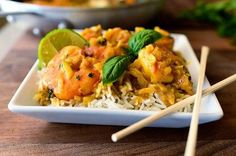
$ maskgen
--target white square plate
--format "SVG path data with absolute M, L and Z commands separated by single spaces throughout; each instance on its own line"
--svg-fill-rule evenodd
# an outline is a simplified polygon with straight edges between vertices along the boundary
M 90 108 L 68 107 L 39 106 L 33 99 L 35 93 L 37 88 L 36 84 L 37 80 L 37 62 L 36 62 L 20 86 L 11 100 L 8 106 L 9 110 L 13 112 L 26 115 L 48 121 L 49 122 L 68 123 L 87 124 L 110 125 L 129 125 L 150 115 L 154 113 L 150 111 L 126 110 L 118 110 L 102 109 Z M 190 72 L 195 89 L 196 87 L 197 77 L 198 77 L 199 63 L 193 50 L 188 40 L 185 35 L 179 34 L 172 34 L 175 40 L 174 49 L 182 53 L 183 57 L 189 62 L 187 67 Z M 223 116 L 223 112 L 221 107 L 214 93 L 210 95 L 203 98 L 199 116 L 200 124 L 209 122 L 214 121 L 219 119 Z M 188 127 L 190 123 L 192 113 L 177 112 L 164 117 L 150 125 L 150 127 L 168 127 L 175 128 Z M 207 79 L 205 79 L 204 88 L 209 87 L 210 85 Z

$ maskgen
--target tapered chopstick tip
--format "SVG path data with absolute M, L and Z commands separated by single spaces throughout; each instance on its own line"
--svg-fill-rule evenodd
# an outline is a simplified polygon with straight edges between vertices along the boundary
M 208 54 L 210 50 L 211 49 L 207 46 L 202 46 L 202 53 L 204 53 L 208 55 Z
M 207 50 L 211 49 L 207 46 L 205 45 L 201 47 L 203 48 L 201 49 L 205 49 Z
M 111 139 L 113 142 L 117 142 L 118 140 L 117 136 L 114 134 L 111 135 Z

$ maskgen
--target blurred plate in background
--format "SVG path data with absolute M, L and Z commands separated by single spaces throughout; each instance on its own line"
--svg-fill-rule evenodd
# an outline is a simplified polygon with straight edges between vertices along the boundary
M 61 21 L 66 24 L 71 25 L 75 28 L 82 28 L 87 27 L 92 25 L 101 24 L 104 28 L 111 27 L 120 26 L 128 28 L 131 27 L 142 25 L 146 23 L 155 17 L 158 13 L 163 4 L 164 0 L 139 0 L 135 3 L 130 5 L 119 5 L 115 7 L 83 7 L 47 6 L 40 5 L 27 3 L 20 1 L 3 0 L 0 2 L 2 9 L 0 15 L 4 16 L 11 15 L 13 16 L 15 20 L 20 20 L 24 22 L 30 21 L 24 16 L 20 16 L 18 15 L 28 14 L 34 16 L 42 17 L 55 20 L 56 21 Z M 8 19 L 12 20 L 12 17 L 8 18 Z

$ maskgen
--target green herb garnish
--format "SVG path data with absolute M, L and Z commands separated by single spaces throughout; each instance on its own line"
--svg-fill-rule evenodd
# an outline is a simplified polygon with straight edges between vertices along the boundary
M 102 77 L 103 84 L 106 84 L 114 82 L 120 77 L 128 66 L 130 62 L 131 58 L 132 57 L 125 55 L 121 55 L 123 56 L 116 56 L 109 59 L 106 62 L 103 66 L 103 68 L 102 72 L 103 78 Z
M 102 45 L 106 45 L 107 41 L 106 38 L 99 38 L 98 41 L 99 44 Z
M 89 73 L 88 76 L 88 77 L 93 78 L 94 76 L 94 74 L 93 73 Z
M 236 44 L 236 0 L 222 0 L 224 1 L 220 1 L 212 3 L 206 3 L 202 1 L 198 1 L 196 5 L 193 9 L 185 11 L 181 13 L 180 17 L 188 19 L 191 19 L 205 21 L 209 22 L 213 24 L 217 27 L 218 33 L 222 36 L 224 36 L 232 38 Z
M 55 97 L 53 89 L 49 89 L 48 87 L 48 99 Z
M 77 80 L 80 80 L 80 76 L 78 74 L 76 77 Z
M 146 29 L 135 34 L 131 37 L 128 43 L 128 55 L 118 56 L 113 57 L 109 59 L 104 63 L 102 73 L 102 78 L 103 84 L 106 84 L 114 82 L 118 80 L 118 79 L 124 72 L 132 60 L 133 61 L 137 56 L 139 51 L 147 45 L 152 43 L 161 38 L 162 36 L 161 34 L 153 30 Z
M 129 48 L 129 52 L 130 54 L 135 56 L 139 54 L 138 53 L 141 49 L 147 45 L 152 43 L 161 38 L 162 36 L 161 34 L 153 30 L 147 29 L 144 30 L 139 32 L 133 35 L 130 39 L 128 43 Z

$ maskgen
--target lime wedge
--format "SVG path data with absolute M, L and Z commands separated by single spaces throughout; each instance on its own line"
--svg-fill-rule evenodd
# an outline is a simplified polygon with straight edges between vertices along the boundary
M 84 38 L 74 31 L 69 29 L 57 29 L 50 32 L 40 41 L 38 49 L 38 57 L 39 61 L 38 66 L 39 69 L 42 69 L 42 67 L 46 66 L 51 59 L 63 48 L 70 45 L 77 46 L 81 48 L 82 48 L 86 45 L 88 45 L 88 43 Z

